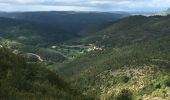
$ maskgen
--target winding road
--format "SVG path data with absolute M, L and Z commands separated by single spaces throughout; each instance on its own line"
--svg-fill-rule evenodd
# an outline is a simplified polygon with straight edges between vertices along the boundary
M 45 61 L 41 58 L 42 57 L 38 55 L 33 53 L 26 53 L 29 55 L 35 56 L 39 59 L 38 60 L 42 62 L 43 61 Z

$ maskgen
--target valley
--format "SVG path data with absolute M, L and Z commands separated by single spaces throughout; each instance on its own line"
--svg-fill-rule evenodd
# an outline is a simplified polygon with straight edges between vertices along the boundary
M 16 98 L 13 100 L 19 100 L 24 98 L 30 100 L 100 100 L 169 100 L 170 96 L 170 23 L 169 25 L 170 15 L 162 16 L 144 16 L 140 15 L 132 16 L 128 14 L 102 13 L 90 12 L 92 13 L 74 12 L 28 12 L 26 13 L 1 13 L 0 24 L 0 85 L 0 98 L 4 98 L 4 100 L 9 100 Z M 6 90 L 6 94 L 2 93 Z

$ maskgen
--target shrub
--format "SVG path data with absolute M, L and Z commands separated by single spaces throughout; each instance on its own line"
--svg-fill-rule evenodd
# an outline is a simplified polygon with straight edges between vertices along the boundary
M 121 79 L 122 82 L 127 83 L 128 82 L 130 78 L 127 76 L 122 76 Z
M 170 79 L 166 79 L 168 80 L 165 80 L 164 84 L 166 84 L 164 85 L 170 87 Z
M 126 89 L 123 89 L 118 95 L 116 98 L 116 100 L 132 100 L 133 96 L 132 92 Z
M 161 88 L 161 84 L 160 83 L 155 83 L 153 86 L 155 87 L 153 88 L 157 88 L 155 89 Z

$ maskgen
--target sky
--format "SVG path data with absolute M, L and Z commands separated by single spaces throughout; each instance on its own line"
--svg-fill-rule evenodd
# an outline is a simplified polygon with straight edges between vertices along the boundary
M 145 12 L 156 12 L 163 11 L 170 7 L 170 0 L 0 0 L 0 11 L 9 11 L 7 12 L 16 11 L 103 11 L 101 12 L 110 11 L 121 11 L 136 12 L 140 11 Z

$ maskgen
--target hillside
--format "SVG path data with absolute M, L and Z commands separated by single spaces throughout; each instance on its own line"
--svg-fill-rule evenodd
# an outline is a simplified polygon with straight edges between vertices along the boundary
M 66 59 L 67 59 L 63 54 L 54 50 L 52 50 L 51 46 L 60 44 L 64 42 L 74 38 L 79 37 L 78 35 L 72 34 L 58 28 L 48 25 L 38 23 L 27 21 L 15 19 L 5 18 L 0 18 L 0 45 L 2 45 L 4 46 L 18 51 L 27 53 L 26 55 L 29 53 L 34 53 L 41 56 L 44 60 L 48 61 L 50 60 L 58 62 L 58 61 L 62 61 Z
M 169 69 L 170 59 L 170 50 L 169 46 L 170 42 L 170 34 L 169 30 L 170 25 L 168 20 L 170 20 L 170 16 L 160 17 L 162 16 L 143 17 L 145 16 L 132 16 L 115 22 L 107 28 L 101 31 L 91 35 L 71 41 L 69 44 L 83 44 L 87 45 L 92 44 L 96 47 L 101 48 L 82 55 L 70 61 L 64 63 L 59 67 L 58 72 L 62 77 L 67 79 L 73 86 L 79 87 L 84 94 L 93 95 L 96 99 L 107 100 L 125 100 L 125 98 L 129 100 L 147 99 L 151 100 L 153 99 L 164 100 L 168 100 L 170 91 L 169 85 L 170 79 Z
M 0 36 L 4 38 L 12 40 L 23 43 L 31 45 L 35 45 L 39 44 L 40 45 L 44 44 L 56 43 L 60 43 L 64 41 L 66 41 L 72 38 L 76 37 L 76 35 L 65 32 L 67 31 L 62 30 L 59 28 L 55 28 L 51 26 L 41 24 L 28 21 L 14 19 L 4 18 L 0 18 Z
M 131 17 L 125 18 L 121 20 L 114 22 L 108 27 L 100 31 L 101 32 L 94 33 L 85 37 L 78 39 L 76 40 L 78 41 L 73 40 L 72 43 L 75 44 L 84 44 L 88 45 L 89 44 L 93 44 L 99 47 L 110 48 L 116 47 L 120 47 L 131 44 L 136 43 L 142 42 L 146 40 L 162 38 L 162 37 L 169 36 L 170 28 L 169 30 L 169 25 L 168 21 L 170 20 L 170 16 L 153 16 L 149 17 L 141 16 L 133 16 Z
M 71 88 L 68 83 L 67 83 L 62 79 L 55 73 L 51 71 L 50 71 L 39 64 L 37 63 L 27 63 L 25 59 L 14 54 L 9 50 L 4 48 L 0 48 L 0 58 L 1 56 L 0 63 L 0 98 L 3 100 L 38 100 L 36 99 L 45 100 L 54 100 L 59 99 L 64 100 L 68 100 L 82 99 L 86 97 L 80 94 L 80 92 L 76 92 L 77 90 Z
M 91 32 L 95 32 L 100 30 L 108 26 L 110 22 L 117 20 L 126 16 L 128 16 L 128 14 L 122 14 L 124 13 L 116 14 L 118 13 L 94 12 L 69 12 L 55 11 L 53 12 L 18 12 L 14 13 L 0 12 L 0 23 L 0 44 L 4 45 L 9 48 L 11 48 L 18 51 L 26 53 L 24 56 L 30 56 L 29 53 L 33 53 L 36 55 L 40 56 L 43 60 L 51 62 L 61 62 L 67 59 L 71 59 L 75 56 L 81 54 L 82 50 L 84 47 L 77 49 L 71 48 L 61 44 L 65 42 L 81 36 L 82 35 L 87 34 Z
M 29 97 L 35 99 L 45 98 L 71 100 L 69 99 L 78 100 L 138 100 L 143 99 L 150 100 L 154 99 L 159 100 L 168 100 L 170 97 L 170 76 L 169 72 L 170 58 L 170 23 L 169 25 L 170 16 L 152 16 L 148 17 L 144 16 L 131 16 L 115 21 L 107 22 L 95 28 L 91 27 L 95 32 L 87 30 L 88 34 L 83 33 L 81 37 L 75 33 L 71 32 L 80 32 L 87 32 L 77 26 L 86 25 L 81 23 L 82 19 L 76 24 L 74 22 L 70 22 L 76 26 L 78 30 L 71 31 L 66 29 L 58 28 L 51 22 L 41 22 L 37 19 L 31 21 L 27 19 L 17 18 L 0 18 L 1 23 L 0 26 L 0 47 L 8 47 L 13 53 L 5 49 L 0 49 L 0 55 L 2 59 L 0 59 L 0 66 L 7 66 L 0 70 L 0 74 L 2 74 L 0 86 L 0 97 L 23 98 Z M 69 12 L 69 16 L 76 14 L 73 12 Z M 66 12 L 60 12 L 63 16 Z M 50 12 L 55 15 L 57 12 Z M 87 16 L 84 12 L 82 16 Z M 51 71 L 44 68 L 45 67 L 51 70 Z M 4 95 L 3 91 L 7 91 Z M 37 16 L 42 15 L 38 13 Z M 69 18 L 67 12 L 67 17 Z M 55 19 L 53 19 L 55 23 Z
M 65 11 L 53 11 L 49 12 L 33 12 L 9 13 L 4 13 L 0 14 L 0 16 L 5 17 L 16 19 L 20 19 L 34 22 L 48 25 L 52 26 L 56 28 L 59 28 L 66 31 L 67 32 L 73 34 L 77 34 L 82 32 L 80 31 L 84 31 L 86 30 L 91 31 L 94 29 L 90 27 L 94 27 L 95 28 L 100 26 L 101 24 L 106 23 L 108 22 L 117 20 L 124 17 L 129 16 L 129 14 L 125 13 L 116 13 L 98 12 L 83 12 Z

